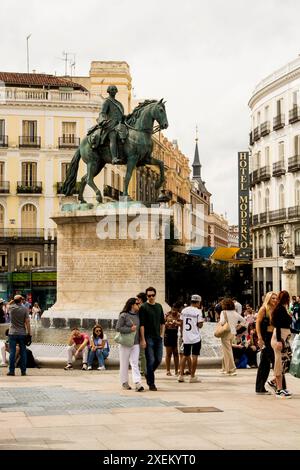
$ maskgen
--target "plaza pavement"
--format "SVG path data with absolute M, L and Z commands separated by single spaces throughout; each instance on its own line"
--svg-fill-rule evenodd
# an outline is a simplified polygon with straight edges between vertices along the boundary
M 237 376 L 227 377 L 219 373 L 217 369 L 199 369 L 200 383 L 178 383 L 175 376 L 167 377 L 163 368 L 157 372 L 157 392 L 146 391 L 142 393 L 120 390 L 118 370 L 97 371 L 65 370 L 45 368 L 28 370 L 28 376 L 22 378 L 18 369 L 16 377 L 6 377 L 7 368 L 2 368 L 0 374 L 0 450 L 39 449 L 125 450 L 143 449 L 147 450 L 206 449 L 214 450 L 231 449 L 300 449 L 300 380 L 287 375 L 288 388 L 295 394 L 291 400 L 278 399 L 273 396 L 259 396 L 254 393 L 256 370 L 239 370 Z M 214 407 L 223 411 L 195 413 L 184 413 L 177 408 L 190 406 L 197 407 Z

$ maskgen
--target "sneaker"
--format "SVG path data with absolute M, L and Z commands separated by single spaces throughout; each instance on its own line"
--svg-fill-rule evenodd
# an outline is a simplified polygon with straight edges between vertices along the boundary
M 82 370 L 87 370 L 88 368 L 87 364 L 85 362 L 82 366 Z
M 179 375 L 178 378 L 178 382 L 183 383 L 181 382 L 185 382 L 184 377 L 183 375 Z
M 246 367 L 248 369 L 250 369 L 251 367 L 248 363 Z
M 283 390 L 280 390 L 276 391 L 275 396 L 278 398 L 289 399 L 291 398 L 291 394 L 285 390 L 281 389 Z
M 125 390 L 131 390 L 132 389 L 130 385 L 129 386 L 128 382 L 126 382 L 122 384 L 122 388 Z
M 157 391 L 157 388 L 155 384 L 151 384 L 153 385 L 149 385 L 149 390 L 152 391 Z
M 1 367 L 6 367 L 6 364 L 5 363 L 1 363 L 0 366 Z
M 10 376 L 15 376 L 15 373 L 13 372 L 9 372 L 5 375 Z
M 105 366 L 100 366 L 96 369 L 100 371 L 101 371 L 105 370 Z
M 284 391 L 287 395 L 292 396 L 293 394 L 286 389 L 284 389 Z
M 92 366 L 88 366 L 87 370 L 92 370 Z
M 73 369 L 73 367 L 71 363 L 68 363 L 64 368 L 64 370 L 68 370 Z
M 271 392 L 266 390 L 262 390 L 264 391 L 256 392 L 257 395 L 271 395 Z
M 136 392 L 140 392 L 144 391 L 144 388 L 141 383 L 136 383 L 135 390 Z
M 276 382 L 273 380 L 269 380 L 271 381 L 267 381 L 267 385 L 274 391 L 276 392 L 277 390 Z
M 226 371 L 222 369 L 222 370 L 219 371 L 220 374 L 227 374 L 227 372 Z
M 189 382 L 192 383 L 201 382 L 201 380 L 196 376 L 192 377 L 191 376 Z
M 232 372 L 228 372 L 227 375 L 232 376 L 236 376 L 237 374 L 238 373 L 234 371 Z

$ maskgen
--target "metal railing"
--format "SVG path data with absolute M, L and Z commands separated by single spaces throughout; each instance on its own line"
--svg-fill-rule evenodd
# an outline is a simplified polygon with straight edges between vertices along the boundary
M 273 130 L 277 130 L 283 128 L 285 125 L 285 118 L 284 114 L 279 114 L 273 118 Z
M 253 137 L 253 132 L 250 132 L 249 135 L 249 145 L 252 146 L 253 146 L 254 142 Z
M 0 238 L 14 239 L 17 238 L 44 238 L 44 229 L 42 228 L 10 228 L 0 228 Z
M 274 163 L 273 164 L 273 176 L 280 176 L 286 173 L 284 161 L 282 160 L 281 160 Z
M 42 182 L 38 181 L 18 181 L 17 184 L 17 193 L 20 194 L 20 193 L 25 194 L 41 194 L 42 192 Z
M 260 132 L 261 136 L 265 136 L 269 134 L 270 132 L 270 121 L 265 121 L 265 122 L 261 124 L 260 128 Z
M 41 146 L 41 137 L 39 136 L 19 136 L 19 147 L 23 147 L 40 148 Z
M 260 126 L 256 126 L 258 127 L 254 128 L 253 135 L 253 140 L 256 141 L 260 139 Z
M 268 219 L 268 212 L 263 212 L 265 213 L 261 213 L 259 216 L 259 220 L 260 224 L 264 224 L 267 223 Z
M 59 137 L 58 140 L 58 144 L 59 148 L 75 148 L 79 146 L 80 144 L 80 138 L 73 135 L 66 135 L 62 137 Z
M 10 191 L 10 182 L 8 181 L 0 181 L 0 193 L 3 194 L 8 194 Z
M 4 148 L 8 147 L 8 136 L 6 135 L 0 135 L 0 147 Z
M 288 159 L 288 172 L 295 172 L 300 170 L 300 155 L 294 155 Z
M 286 219 L 286 208 L 283 208 L 285 209 L 281 209 L 272 211 L 269 212 L 269 221 L 272 222 L 281 221 Z
M 291 124 L 296 122 L 300 120 L 300 108 L 299 106 L 295 106 L 289 110 L 289 123 Z
M 296 206 L 292 206 L 288 208 L 288 218 L 300 218 L 300 206 L 298 205 Z

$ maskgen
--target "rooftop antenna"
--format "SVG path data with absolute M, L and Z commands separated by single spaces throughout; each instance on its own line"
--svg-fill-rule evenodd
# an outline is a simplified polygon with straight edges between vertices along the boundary
M 62 54 L 64 56 L 62 60 L 65 62 L 65 76 L 67 76 L 68 72 L 68 60 L 69 56 L 73 55 L 73 61 L 75 65 L 75 54 L 71 52 L 69 52 L 63 51 Z M 69 58 L 70 67 L 71 65 L 70 59 Z M 72 73 L 72 69 L 71 67 L 71 71 Z
M 76 58 L 76 57 L 74 53 L 73 58 L 73 62 L 71 59 L 69 63 L 70 65 L 70 76 L 73 77 L 71 76 L 75 75 Z
M 29 40 L 32 34 L 30 34 L 26 37 L 27 47 L 27 73 L 29 73 Z

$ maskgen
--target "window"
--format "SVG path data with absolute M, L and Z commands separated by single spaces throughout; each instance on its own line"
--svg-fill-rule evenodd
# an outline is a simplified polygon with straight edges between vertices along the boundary
M 7 267 L 7 252 L 3 251 L 0 251 L 0 267 Z
M 285 197 L 284 186 L 282 185 L 280 185 L 279 190 L 279 209 L 284 209 L 285 207 Z
M 282 140 L 278 145 L 278 149 L 279 161 L 284 161 L 284 143 Z
M 265 150 L 265 165 L 268 166 L 270 165 L 270 147 L 266 147 Z
M 261 198 L 262 200 L 261 196 L 261 192 L 259 190 L 258 197 L 258 213 L 262 212 L 261 211 Z
M 271 233 L 267 233 L 266 236 L 266 246 L 267 248 L 271 248 L 272 246 L 272 240 Z
M 265 195 L 265 212 L 269 212 L 269 200 L 270 196 L 269 194 L 269 190 L 267 187 Z
M 257 167 L 255 168 L 259 169 L 261 166 L 261 152 L 259 152 L 261 151 L 257 152 Z
M 299 248 L 300 248 L 300 231 L 299 229 L 295 231 L 295 246 Z
M 17 265 L 21 267 L 36 267 L 40 266 L 40 253 L 35 251 L 25 251 L 23 252 L 19 252 L 17 255 Z
M 37 228 L 37 211 L 36 207 L 32 204 L 26 204 L 22 207 L 21 216 L 21 225 L 22 229 L 33 229 Z
M 4 217 L 5 215 L 4 208 L 1 204 L 0 207 L 0 228 L 4 228 Z
M 70 163 L 68 162 L 64 162 L 62 163 L 61 164 L 61 181 L 63 182 L 65 181 L 67 172 L 70 166 Z
M 299 206 L 300 204 L 300 181 L 298 180 L 296 180 L 295 185 L 295 206 Z
M 269 106 L 266 106 L 264 110 L 265 116 L 265 121 L 268 121 L 269 117 Z
M 63 142 L 66 143 L 74 143 L 76 134 L 76 122 L 62 122 L 62 132 Z
M 5 135 L 5 121 L 4 119 L 0 119 L 0 138 Z
M 293 92 L 293 107 L 296 107 L 298 104 L 298 90 L 297 90 Z
M 22 182 L 24 185 L 31 186 L 32 184 L 37 182 L 37 163 L 33 162 L 23 162 L 22 165 Z
M 283 99 L 279 99 L 278 101 L 277 99 L 276 105 L 277 115 L 280 115 L 282 113 L 283 105 Z
M 0 162 L 0 184 L 4 182 L 5 176 L 5 162 Z
M 257 114 L 257 126 L 261 125 L 260 124 L 261 118 L 261 114 L 259 111 Z
M 37 134 L 37 121 L 28 121 L 26 120 L 22 122 L 22 133 L 23 137 L 27 137 L 28 139 L 28 141 L 30 141 L 34 142 L 36 138 Z
M 300 154 L 300 135 L 296 135 L 295 137 L 294 135 L 294 155 L 296 156 Z

